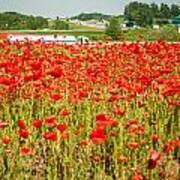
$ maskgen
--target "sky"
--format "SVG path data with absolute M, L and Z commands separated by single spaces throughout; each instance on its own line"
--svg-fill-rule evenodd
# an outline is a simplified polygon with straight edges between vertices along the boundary
M 124 7 L 130 2 L 133 0 L 0 0 L 0 12 L 9 11 L 14 11 L 25 14 L 30 15 L 36 15 L 34 16 L 40 15 L 45 17 L 49 17 L 54 18 L 58 16 L 61 17 L 68 17 L 72 16 L 77 15 L 83 12 L 89 13 L 94 12 L 99 12 L 107 14 L 115 14 L 113 15 L 123 14 Z M 180 0 L 135 0 L 137 1 L 146 3 L 150 3 L 154 2 L 158 4 L 161 3 L 172 4 L 172 3 L 180 5 Z

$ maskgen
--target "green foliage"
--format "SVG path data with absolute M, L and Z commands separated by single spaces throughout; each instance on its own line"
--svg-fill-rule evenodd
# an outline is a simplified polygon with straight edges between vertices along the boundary
M 37 17 L 24 15 L 14 12 L 3 12 L 5 13 L 0 13 L 0 29 L 4 30 L 9 29 L 11 30 L 16 29 L 16 30 L 21 29 L 34 29 L 32 30 L 47 28 L 48 26 L 48 21 L 47 19 L 40 16 Z
M 142 3 L 135 1 L 130 3 L 125 7 L 124 14 L 126 20 L 137 22 L 135 23 L 140 26 L 145 26 L 152 25 L 154 19 L 157 18 L 164 20 L 162 19 L 168 19 L 178 15 L 180 14 L 180 10 L 178 6 L 179 5 L 172 4 L 170 8 L 167 4 L 161 3 L 160 8 L 157 4 L 153 3 L 151 5 L 144 3 Z M 163 22 L 165 23 L 169 23 L 168 22 L 167 20 Z
M 170 25 L 165 25 L 167 26 L 162 27 L 160 32 L 159 35 L 159 39 L 165 40 L 168 41 L 173 41 L 171 42 L 175 41 L 179 42 L 180 40 L 180 33 L 178 33 L 176 28 L 174 26 Z
M 69 24 L 67 22 L 63 21 L 56 20 L 55 23 L 55 28 L 53 29 L 59 30 L 60 29 L 64 29 L 68 30 L 69 28 Z
M 100 21 L 105 20 L 110 21 L 110 19 L 114 16 L 110 15 L 106 15 L 101 13 L 82 13 L 77 16 L 72 17 L 71 19 L 77 19 L 83 21 L 91 20 L 92 19 Z
M 171 42 L 179 42 L 180 40 L 180 35 L 177 31 L 175 27 L 171 25 L 165 25 L 158 29 L 147 28 L 135 29 L 130 29 L 123 33 L 123 37 L 125 41 L 154 41 L 161 40 Z
M 108 26 L 107 26 L 105 34 L 108 36 L 112 37 L 113 40 L 118 40 L 119 38 L 120 32 L 121 34 L 119 19 L 115 17 L 113 18 L 112 18 Z
M 149 27 L 145 28 L 137 29 L 130 29 L 125 31 L 121 31 L 121 38 L 125 41 L 152 41 L 161 40 L 173 42 L 179 42 L 180 40 L 180 32 L 179 34 L 175 26 L 171 25 L 165 25 L 161 27 L 159 28 L 161 29 L 153 29 Z M 107 37 L 107 33 L 106 35 L 104 31 L 90 30 L 80 30 L 82 31 L 76 30 L 58 30 L 54 31 L 54 30 L 45 31 L 41 30 L 33 31 L 27 30 L 29 31 L 23 30 L 14 31 L 11 32 L 15 32 L 32 34 L 60 34 L 78 36 L 85 36 L 89 38 L 91 42 L 92 41 L 104 41 Z
M 23 30 L 27 29 L 31 30 L 35 30 L 47 28 L 59 30 L 60 29 L 65 29 L 65 30 L 69 29 L 69 25 L 68 22 L 63 21 L 58 18 L 56 20 L 52 20 L 52 23 L 49 23 L 47 18 L 44 18 L 40 16 L 36 16 L 38 17 L 24 15 L 14 12 L 3 12 L 5 13 L 0 13 L 0 29 L 3 30 Z
M 56 19 L 57 20 L 54 20 L 52 24 L 53 24 L 51 28 L 52 29 L 59 30 L 63 29 L 64 30 L 68 30 L 69 28 L 69 23 L 65 21 L 60 20 L 58 16 Z
M 171 14 L 173 17 L 176 16 L 180 15 L 180 9 L 178 5 L 172 4 L 171 7 Z
M 122 24 L 124 21 L 124 15 L 119 15 L 115 17 L 118 19 L 120 24 Z
M 167 4 L 162 3 L 160 9 L 160 18 L 170 18 L 171 17 L 171 13 L 170 9 Z

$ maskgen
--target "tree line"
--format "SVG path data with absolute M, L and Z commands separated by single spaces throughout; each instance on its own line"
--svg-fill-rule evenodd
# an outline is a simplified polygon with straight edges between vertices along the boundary
M 31 16 L 21 14 L 16 12 L 3 12 L 5 13 L 0 13 L 0 30 L 21 30 L 28 29 L 35 30 L 48 28 L 49 29 L 58 29 L 56 30 L 63 29 L 69 29 L 69 24 L 66 22 L 59 19 L 59 17 L 58 17 L 54 20 L 53 20 L 39 16 L 35 16 L 37 17 L 30 15 Z
M 70 19 L 74 20 L 72 19 L 77 19 L 81 21 L 86 21 L 90 20 L 94 19 L 92 20 L 103 21 L 104 20 L 109 21 L 113 16 L 112 15 L 108 15 L 100 13 L 82 13 L 76 16 L 71 17 Z
M 157 3 L 148 4 L 135 1 L 131 2 L 125 7 L 123 16 L 125 20 L 131 21 L 135 23 L 140 26 L 151 26 L 154 22 L 154 20 L 159 20 L 155 23 L 163 24 L 161 23 L 168 23 L 168 21 L 167 20 L 173 17 L 180 15 L 180 9 L 178 5 L 174 4 L 170 6 L 164 3 L 162 3 L 159 5 L 155 4 Z M 58 29 L 56 30 L 62 29 L 66 30 L 70 28 L 68 21 L 61 20 L 58 16 L 55 20 L 54 20 L 46 18 L 39 16 L 35 16 L 37 17 L 30 15 L 31 16 L 21 14 L 16 12 L 3 12 L 5 13 L 0 13 L 0 30 L 7 30 L 5 29 L 15 30 L 22 29 L 20 30 L 27 29 L 33 29 L 31 30 L 44 29 L 46 28 L 51 29 Z M 78 16 L 76 16 L 69 19 L 71 19 L 90 20 L 88 19 L 105 20 L 110 21 L 110 26 L 112 23 L 112 27 L 109 31 L 115 31 L 119 25 L 118 20 L 114 20 L 119 17 L 115 17 L 110 15 L 106 15 L 99 13 L 83 13 Z
M 176 16 L 180 15 L 180 9 L 178 5 L 174 4 L 173 4 L 170 6 L 164 3 L 162 3 L 159 5 L 155 4 L 157 3 L 148 4 L 135 1 L 130 3 L 125 7 L 124 11 L 124 15 L 125 19 L 130 21 L 134 21 L 137 25 L 142 26 L 152 25 L 157 18 L 157 23 L 161 24 L 162 23 L 168 23 L 168 19 L 172 18 Z
M 173 3 L 170 7 L 166 4 L 162 3 L 159 5 L 158 5 L 155 3 L 150 4 L 133 1 L 135 2 L 130 2 L 126 7 L 125 5 L 124 14 L 124 20 L 127 20 L 132 23 L 142 27 L 152 26 L 154 24 L 160 24 L 158 25 L 169 23 L 169 19 L 173 19 L 172 18 L 180 15 L 180 9 L 178 5 L 174 4 Z M 110 22 L 106 29 L 105 34 L 115 40 L 118 40 L 121 33 L 120 24 L 118 17 L 113 17 L 110 21 Z

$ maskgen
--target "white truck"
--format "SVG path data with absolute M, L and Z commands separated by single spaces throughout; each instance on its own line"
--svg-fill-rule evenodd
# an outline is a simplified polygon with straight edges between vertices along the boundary
M 11 34 L 13 35 L 8 35 L 8 38 L 9 42 L 24 42 L 29 41 L 36 42 L 40 41 L 38 42 L 51 43 L 55 43 L 70 44 L 68 45 L 73 44 L 84 44 L 89 42 L 89 39 L 87 37 L 83 36 L 79 36 L 77 37 L 69 35 L 55 35 L 57 34 L 53 35 L 30 35 L 26 34 L 20 35 L 15 35 Z

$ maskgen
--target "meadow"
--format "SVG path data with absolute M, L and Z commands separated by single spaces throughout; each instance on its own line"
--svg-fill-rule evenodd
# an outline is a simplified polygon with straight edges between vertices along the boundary
M 179 135 L 180 125 L 179 107 L 180 103 L 180 44 L 160 41 L 140 43 L 112 43 L 108 44 L 99 42 L 89 45 L 72 45 L 46 44 L 39 42 L 10 43 L 5 40 L 0 42 L 0 162 L 0 179 L 15 180 L 27 179 L 70 180 L 171 180 L 178 180 L 179 171 L 180 143 Z
M 149 41 L 147 42 L 152 41 L 150 42 L 157 41 L 176 42 L 180 42 L 180 32 L 179 34 L 176 26 L 172 25 L 163 25 L 158 29 L 154 29 L 151 27 L 143 27 L 134 29 L 134 28 L 125 29 L 121 29 L 119 39 L 121 42 L 126 41 L 134 42 L 139 41 L 144 41 L 142 42 Z M 51 30 L 47 29 L 43 30 L 8 30 L 0 31 L 0 36 L 6 33 L 9 34 L 38 34 L 42 35 L 47 34 L 67 35 L 80 36 L 84 36 L 88 37 L 90 41 L 95 41 L 93 42 L 100 41 L 106 41 L 109 37 L 106 35 L 105 30 L 101 29 L 78 25 L 72 24 L 70 30 Z

